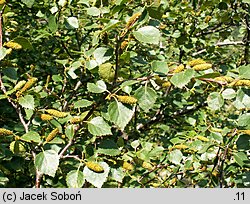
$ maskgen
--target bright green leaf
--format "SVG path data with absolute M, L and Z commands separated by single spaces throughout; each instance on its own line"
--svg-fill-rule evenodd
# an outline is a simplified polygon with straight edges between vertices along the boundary
M 74 125 L 68 125 L 65 130 L 65 134 L 66 136 L 69 140 L 73 139 L 75 133 L 74 130 Z
M 70 188 L 81 188 L 83 185 L 85 181 L 84 177 L 83 172 L 82 172 L 78 170 L 73 170 L 68 173 L 67 174 L 66 178 L 67 186 Z
M 183 72 L 178 73 L 174 74 L 174 75 L 170 80 L 172 84 L 179 88 L 182 88 L 189 83 L 192 78 L 194 77 L 195 71 L 192 69 L 188 69 Z
M 209 108 L 211 108 L 213 110 L 218 110 L 224 105 L 224 101 L 220 93 L 216 92 L 211 92 L 213 93 L 210 93 L 207 99 L 207 101 Z
M 59 163 L 59 156 L 55 150 L 44 150 L 46 151 L 40 152 L 37 156 L 36 154 L 35 161 L 35 166 L 38 171 L 44 174 L 48 175 L 52 177 L 54 177 L 58 167 Z
M 110 121 L 114 123 L 116 125 L 122 130 L 124 130 L 124 129 L 129 122 L 132 118 L 134 113 L 134 107 L 132 110 L 123 105 L 121 102 L 115 101 L 111 103 L 108 108 L 108 112 Z
M 156 28 L 152 26 L 146 26 L 141 28 L 140 27 L 137 31 L 133 31 L 135 32 L 133 33 L 136 39 L 141 42 L 144 43 L 154 44 L 158 44 L 160 39 L 160 31 Z
M 151 66 L 154 72 L 160 73 L 167 74 L 169 70 L 168 65 L 166 61 L 154 61 L 156 60 L 153 61 Z
M 123 179 L 125 175 L 125 173 L 122 168 L 114 169 L 113 167 L 111 170 L 111 177 L 116 181 L 122 183 Z
M 86 180 L 93 185 L 98 188 L 101 188 L 105 181 L 107 180 L 110 169 L 107 163 L 105 162 L 99 162 L 98 164 L 102 166 L 104 170 L 104 172 L 102 173 L 97 173 L 91 170 L 86 166 L 84 168 L 83 173 Z
M 24 108 L 30 109 L 34 110 L 35 106 L 35 104 L 34 99 L 32 95 L 26 95 L 24 96 L 19 98 L 18 101 L 20 105 Z
M 91 83 L 87 83 L 87 88 L 89 92 L 96 93 L 102 93 L 107 90 L 107 88 L 105 82 L 101 80 L 100 80 L 95 83 L 97 84 Z
M 93 55 L 98 65 L 100 65 L 107 61 L 112 57 L 113 53 L 110 49 L 103 47 L 99 47 L 94 51 Z
M 4 59 L 7 54 L 7 49 L 5 47 L 1 47 L 0 50 L 0 60 Z
M 68 17 L 67 20 L 68 24 L 73 28 L 77 29 L 79 27 L 79 23 L 77 18 L 75 17 Z
M 246 154 L 243 152 L 238 152 L 234 154 L 234 158 L 237 164 L 238 164 L 242 167 L 246 165 L 246 166 L 250 166 L 250 161 Z
M 24 134 L 21 138 L 21 140 L 28 142 L 33 142 L 40 143 L 41 141 L 40 136 L 37 132 L 33 131 L 29 131 L 29 132 Z
M 239 69 L 239 76 L 243 79 L 250 79 L 250 65 L 243 65 L 245 66 L 240 66 Z
M 222 93 L 222 97 L 225 99 L 233 99 L 236 95 L 236 94 L 235 90 L 231 88 L 229 88 L 225 89 Z
M 85 99 L 81 99 L 83 100 L 79 100 L 74 103 L 74 108 L 82 108 L 90 106 L 94 103 L 93 102 Z
M 247 114 L 243 114 L 239 116 L 238 121 L 238 125 L 241 126 L 249 126 L 250 124 L 250 113 L 245 113 Z
M 100 10 L 96 7 L 92 7 L 85 9 L 87 10 L 87 14 L 93 16 L 99 16 L 100 14 Z
M 48 26 L 51 32 L 53 33 L 57 31 L 58 27 L 56 20 L 56 16 L 52 15 L 50 15 L 48 19 Z
M 180 164 L 183 157 L 183 155 L 181 151 L 177 149 L 175 150 L 174 150 L 171 152 L 170 153 L 168 156 L 169 161 L 173 163 L 178 165 Z
M 31 8 L 35 2 L 35 0 L 21 0 L 22 3 L 26 4 L 27 7 Z
M 157 94 L 154 89 L 151 88 L 147 86 L 143 86 L 139 88 L 138 88 L 135 93 L 135 97 L 138 99 L 138 103 L 140 107 L 141 108 L 146 112 L 148 112 L 153 106 L 156 101 L 157 97 Z
M 111 129 L 111 128 L 105 121 L 102 117 L 99 116 L 94 118 L 89 122 L 88 123 L 88 129 L 90 133 L 96 136 L 112 135 L 110 134 L 112 134 Z

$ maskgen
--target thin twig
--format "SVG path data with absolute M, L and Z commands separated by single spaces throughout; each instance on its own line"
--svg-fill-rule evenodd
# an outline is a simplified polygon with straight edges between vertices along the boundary
M 76 155 L 67 155 L 60 157 L 63 159 L 71 158 L 75 159 L 79 161 L 83 161 Z
M 119 65 L 120 49 L 120 44 L 121 42 L 119 37 L 117 34 L 116 40 L 115 55 L 115 74 L 113 84 L 115 84 L 117 80 L 118 77 Z
M 71 140 L 69 140 L 68 144 L 65 146 L 59 154 L 59 157 L 62 158 L 63 158 L 64 153 L 66 152 L 68 148 L 72 145 L 73 141 Z
M 250 50 L 249 52 L 250 47 L 249 49 L 250 41 L 250 25 L 249 18 L 249 14 L 247 14 L 245 18 L 246 24 L 247 33 L 246 34 L 246 41 L 245 45 L 244 58 L 245 63 L 248 64 L 250 63 L 250 58 L 249 60 L 250 56 L 249 54 Z
M 224 46 L 233 45 L 237 46 L 235 45 L 245 46 L 245 43 L 242 41 L 226 41 L 224 42 L 219 42 L 213 45 L 213 46 L 217 47 L 215 46 Z M 192 54 L 192 56 L 196 56 L 205 52 L 206 52 L 207 49 L 204 49 L 200 50 Z

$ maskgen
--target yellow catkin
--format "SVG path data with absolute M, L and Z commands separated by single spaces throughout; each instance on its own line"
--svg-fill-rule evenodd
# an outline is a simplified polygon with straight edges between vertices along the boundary
M 4 4 L 5 2 L 5 0 L 0 0 L 0 5 Z
M 201 71 L 206 70 L 212 68 L 212 64 L 208 63 L 204 63 L 206 64 L 201 64 L 193 66 L 193 69 L 196 71 Z
M 11 48 L 10 48 L 6 50 L 6 55 L 7 55 L 11 54 L 13 49 Z
M 204 21 L 206 22 L 204 23 L 207 23 L 213 18 L 210 16 L 206 16 Z
M 55 110 L 56 109 L 48 109 L 44 111 L 51 115 L 59 118 L 63 118 L 67 116 L 68 114 L 68 113 Z
M 16 93 L 17 98 L 18 97 L 27 90 L 31 88 L 36 83 L 38 79 L 33 77 L 33 78 L 28 79 L 28 80 L 24 85 L 21 90 Z
M 176 145 L 171 148 L 173 149 L 187 149 L 189 147 L 186 145 Z
M 231 77 L 227 76 L 221 76 L 219 77 L 215 77 L 214 80 L 216 81 L 227 82 L 231 82 L 235 80 Z
M 154 76 L 155 82 L 158 86 L 161 86 L 165 81 L 162 79 L 157 75 Z
M 47 137 L 45 142 L 47 143 L 53 140 L 59 132 L 59 130 L 60 129 L 56 128 L 55 129 L 51 131 Z
M 17 50 L 22 48 L 22 46 L 18 43 L 11 41 L 4 43 L 4 47 L 5 46 L 9 48 Z
M 146 169 L 150 170 L 154 169 L 153 165 L 152 165 L 149 163 L 144 161 L 142 164 L 142 167 Z
M 203 136 L 197 136 L 197 139 L 202 141 L 207 142 L 209 141 L 209 139 Z
M 246 134 L 250 135 L 250 130 L 240 130 L 237 132 Z
M 137 100 L 135 97 L 131 96 L 121 96 L 118 95 L 116 96 L 118 100 L 119 101 L 123 103 L 130 104 L 134 104 L 138 101 Z
M 189 61 L 187 64 L 192 67 L 193 66 L 200 65 L 201 64 L 205 64 L 206 62 L 202 59 L 196 59 Z
M 127 39 L 126 41 L 125 39 L 121 44 L 120 48 L 121 46 L 121 50 L 123 50 L 127 47 L 128 43 Z
M 180 64 L 180 65 L 176 67 L 173 71 L 173 73 L 178 73 L 184 70 L 185 68 L 186 67 L 182 64 Z
M 210 131 L 215 132 L 220 132 L 220 133 L 224 130 L 214 127 L 210 127 Z
M 164 88 L 167 88 L 171 86 L 171 83 L 168 81 L 164 81 L 161 86 Z
M 123 169 L 130 171 L 132 171 L 134 168 L 135 167 L 131 164 L 125 161 L 123 163 L 123 167 L 122 165 Z
M 0 136 L 4 136 L 13 135 L 13 132 L 9 130 L 4 128 L 0 128 Z
M 250 80 L 237 80 L 232 82 L 228 85 L 231 86 L 236 86 L 234 87 L 239 86 L 245 86 L 250 87 Z
M 90 161 L 85 163 L 88 168 L 93 171 L 97 173 L 103 173 L 104 171 L 103 167 L 99 164 L 95 162 Z
M 136 13 L 130 17 L 125 27 L 127 28 L 125 29 L 127 29 L 131 28 L 134 24 L 139 18 L 141 15 L 141 13 L 139 12 L 137 13 Z
M 26 149 L 24 143 L 23 143 L 20 141 L 12 141 L 10 144 L 9 148 L 12 153 L 16 154 L 25 153 L 26 151 Z
M 80 117 L 74 117 L 70 119 L 70 123 L 75 124 L 82 122 L 82 118 Z
M 49 121 L 53 119 L 53 116 L 52 116 L 48 114 L 41 114 L 41 116 L 40 116 L 42 121 Z
M 21 81 L 20 81 L 15 85 L 14 90 L 16 91 L 22 88 L 26 83 L 26 82 L 27 81 L 23 80 Z
M 213 176 L 216 177 L 218 176 L 219 172 L 216 170 L 215 169 L 212 173 Z

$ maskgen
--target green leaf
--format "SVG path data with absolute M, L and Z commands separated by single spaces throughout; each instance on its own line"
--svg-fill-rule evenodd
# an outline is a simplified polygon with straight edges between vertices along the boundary
M 84 177 L 83 172 L 82 172 L 78 170 L 73 170 L 69 172 L 66 177 L 67 186 L 70 188 L 81 188 L 83 185 L 85 181 Z
M 55 150 L 46 150 L 42 152 L 40 152 L 37 156 L 36 154 L 35 161 L 35 166 L 37 170 L 44 174 L 48 175 L 52 177 L 54 177 L 58 167 L 59 163 L 59 156 Z
M 67 18 L 67 22 L 72 28 L 76 29 L 79 28 L 79 23 L 77 18 L 75 17 L 69 17 Z
M 97 84 L 91 83 L 87 83 L 87 88 L 89 92 L 96 93 L 102 93 L 106 91 L 107 89 L 105 82 L 101 80 L 100 80 L 95 83 Z
M 249 126 L 250 124 L 250 113 L 245 113 L 247 114 L 243 114 L 239 116 L 238 121 L 238 125 L 241 126 Z
M 21 0 L 22 3 L 26 4 L 27 7 L 31 8 L 35 2 L 35 0 Z
M 157 61 L 155 60 L 153 61 L 151 66 L 154 72 L 160 73 L 167 74 L 169 70 L 168 65 L 166 61 Z
M 0 100 L 8 98 L 8 96 L 6 95 L 0 95 Z
M 109 106 L 108 108 L 108 112 L 110 121 L 114 123 L 116 125 L 122 130 L 124 130 L 124 129 L 129 122 L 132 118 L 134 113 L 134 107 L 133 110 L 132 110 L 123 105 L 122 103 L 117 101 L 113 101 Z
M 180 164 L 183 157 L 183 155 L 181 151 L 177 149 L 175 150 L 174 150 L 171 152 L 170 153 L 168 156 L 169 161 L 173 163 L 178 165 Z
M 124 176 L 125 178 L 125 173 L 122 168 L 114 169 L 113 167 L 111 170 L 111 177 L 116 181 L 122 183 Z
M 14 37 L 13 41 L 21 45 L 23 47 L 21 48 L 32 50 L 33 48 L 32 44 L 30 42 L 27 38 L 20 36 L 19 36 L 15 38 Z
M 138 103 L 140 107 L 141 108 L 146 112 L 148 112 L 153 106 L 156 101 L 157 97 L 157 94 L 154 89 L 151 88 L 145 85 L 143 88 L 143 86 L 137 89 L 135 93 L 135 97 L 138 99 Z
M 107 180 L 110 169 L 107 163 L 105 162 L 99 162 L 98 164 L 102 166 L 104 170 L 104 172 L 102 173 L 97 173 L 91 170 L 86 166 L 84 168 L 83 173 L 86 180 L 93 185 L 98 188 L 101 188 L 105 181 Z
M 183 72 L 178 73 L 174 74 L 174 75 L 170 80 L 172 84 L 179 88 L 182 88 L 189 83 L 192 78 L 194 77 L 195 71 L 192 69 L 188 69 Z
M 247 151 L 250 149 L 250 136 L 245 134 L 241 135 L 240 135 L 236 143 L 237 147 L 238 150 L 242 150 Z
M 109 49 L 104 47 L 100 47 L 96 49 L 93 53 L 94 58 L 98 65 L 102 64 L 110 59 L 113 55 L 113 54 L 112 50 Z
M 33 131 L 29 131 L 29 132 L 24 134 L 21 138 L 21 140 L 28 142 L 33 142 L 40 143 L 41 141 L 40 136 L 37 132 Z
M 74 108 L 82 108 L 90 106 L 94 103 L 93 102 L 85 99 L 81 99 L 83 100 L 79 100 L 74 103 Z
M 58 3 L 58 5 L 62 7 L 66 6 L 68 0 L 59 0 Z
M 58 27 L 56 20 L 56 17 L 54 15 L 50 15 L 48 19 L 48 25 L 51 32 L 54 33 L 57 31 Z
M 66 136 L 69 140 L 73 139 L 75 133 L 74 130 L 74 125 L 68 125 L 65 130 L 65 134 Z
M 249 65 L 241 66 L 239 68 L 239 74 L 240 78 L 245 79 L 250 79 L 250 63 Z
M 143 43 L 156 44 L 158 44 L 160 39 L 160 31 L 156 28 L 152 26 L 146 26 L 141 28 L 140 28 L 136 31 L 133 32 L 134 35 L 137 40 Z
M 234 89 L 230 88 L 225 89 L 222 93 L 222 97 L 225 99 L 234 99 L 232 98 L 236 97 L 236 93 Z
M 216 92 L 211 92 L 213 93 L 210 93 L 207 99 L 208 107 L 212 109 L 213 110 L 219 110 L 224 104 L 224 100 L 220 93 Z
M 234 154 L 234 158 L 237 164 L 241 166 L 241 167 L 246 166 L 250 166 L 250 161 L 247 156 L 244 152 L 238 152 Z
M 30 109 L 34 110 L 35 106 L 35 104 L 34 99 L 32 95 L 26 95 L 24 96 L 19 98 L 18 101 L 20 105 L 24 108 Z
M 97 136 L 111 135 L 112 134 L 111 129 L 111 127 L 106 123 L 102 117 L 99 116 L 92 119 L 92 120 L 88 122 L 88 129 L 91 134 Z
M 4 59 L 7 54 L 7 49 L 5 47 L 1 47 L 0 50 L 0 60 Z
M 116 156 L 120 154 L 121 152 L 118 148 L 117 144 L 112 140 L 108 140 L 110 139 L 102 141 L 98 149 L 97 148 L 97 153 L 111 156 Z
M 218 72 L 212 72 L 214 73 L 209 73 L 195 77 L 195 78 L 199 79 L 200 78 L 212 78 L 219 77 L 221 74 Z
M 17 70 L 15 68 L 11 67 L 7 67 L 2 70 L 4 75 L 10 79 L 11 80 L 17 80 L 18 76 L 17 75 Z
M 87 14 L 93 16 L 99 16 L 100 14 L 100 10 L 96 7 L 92 7 L 85 9 L 87 10 Z
M 242 0 L 243 3 L 247 3 L 250 4 L 250 0 Z

